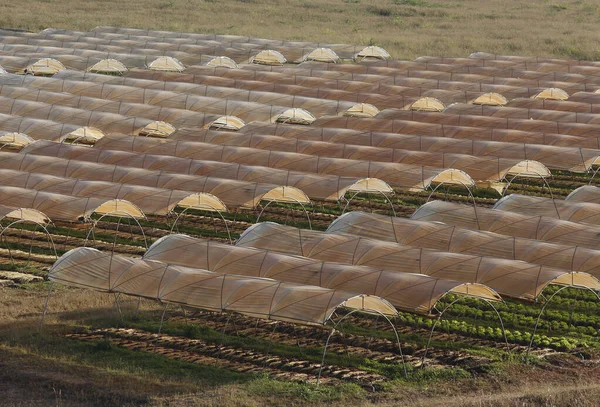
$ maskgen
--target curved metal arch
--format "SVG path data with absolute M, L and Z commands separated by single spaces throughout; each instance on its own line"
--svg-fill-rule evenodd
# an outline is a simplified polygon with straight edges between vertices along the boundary
M 501 197 L 504 197 L 508 189 L 515 179 L 519 177 L 519 174 L 515 174 L 510 180 L 509 179 L 507 184 L 503 189 L 502 194 L 501 192 Z M 550 186 L 545 177 L 542 176 L 538 173 L 540 179 L 542 179 L 545 186 L 547 186 L 550 193 L 552 199 L 554 199 L 554 197 Z M 506 178 L 503 179 L 507 180 Z
M 343 316 L 336 322 L 331 330 L 329 335 L 325 343 L 317 380 L 316 386 L 319 387 L 322 370 L 324 366 L 325 359 L 328 345 L 339 324 L 345 319 L 351 315 L 355 313 L 363 311 L 357 309 L 351 311 Z M 403 354 L 397 329 L 390 319 L 386 315 L 379 311 L 375 310 L 369 310 L 369 312 L 374 312 L 380 316 L 383 316 L 393 329 L 396 339 L 398 346 L 399 352 L 402 362 L 404 370 L 405 377 L 408 377 L 408 374 Z
M 345 194 L 340 198 L 340 202 L 342 198 L 346 200 L 346 204 L 343 209 L 341 214 L 343 215 L 346 211 L 347 210 L 350 203 L 357 195 L 362 193 L 366 193 L 368 194 L 373 192 L 357 191 L 348 199 L 345 199 Z M 384 197 L 389 204 L 392 210 L 393 214 L 394 218 L 395 217 L 397 216 L 391 200 L 387 195 L 386 193 L 378 189 L 375 189 L 375 193 L 376 192 L 384 196 Z
M 438 318 L 434 322 L 432 328 L 430 332 L 423 357 L 421 359 L 421 369 L 423 369 L 426 358 L 430 345 L 435 328 L 440 320 L 442 319 L 444 313 L 452 306 L 457 302 L 463 298 L 459 297 L 446 306 L 440 313 Z M 495 306 L 488 300 L 482 298 L 481 300 L 490 305 L 495 312 L 498 317 L 501 327 L 506 347 L 509 354 L 511 353 L 510 347 L 507 339 L 506 332 L 503 321 L 499 312 Z
M 91 126 L 82 126 L 77 129 L 69 133 L 60 136 L 59 144 L 74 145 L 92 147 L 98 141 L 102 138 L 105 137 L 105 133 L 101 130 L 95 127 Z M 78 143 L 80 139 L 84 139 L 87 137 L 86 132 L 93 133 L 93 129 L 99 132 L 103 135 L 97 138 L 93 137 L 89 137 L 94 139 L 93 143 L 91 144 L 82 143 Z M 77 136 L 72 139 L 72 142 L 68 143 L 69 136 L 81 129 L 83 129 L 83 134 Z
M 170 234 L 174 234 L 174 229 L 178 222 L 184 215 L 189 209 L 195 209 L 190 207 L 185 207 L 184 210 L 178 213 L 172 225 L 170 230 Z M 223 221 L 224 225 L 225 225 L 228 237 L 230 244 L 233 244 L 233 239 L 232 241 L 230 230 L 227 224 L 226 220 L 223 216 L 221 212 L 222 211 L 214 210 L 216 212 Z M 171 213 L 176 213 L 173 211 L 171 211 Z
M 460 183 L 468 192 L 469 196 L 472 200 L 474 204 L 475 207 L 476 205 L 474 195 L 472 194 L 471 187 L 459 180 L 453 180 L 456 182 Z M 438 188 L 445 184 L 449 184 L 452 185 L 452 184 L 448 182 L 442 181 L 435 186 L 428 197 L 426 202 L 430 202 L 429 201 Z
M 600 164 L 596 169 L 591 172 L 593 172 L 592 177 L 591 176 L 589 183 L 588 181 L 588 185 L 592 185 L 592 181 L 596 175 L 597 175 L 600 170 Z M 593 167 L 590 167 L 590 171 L 592 168 Z
M 1 144 L 0 147 L 0 151 L 4 148 L 10 145 L 7 143 L 4 144 Z M 21 147 L 23 148 L 26 146 Z
M 475 198 L 469 186 L 463 182 L 459 180 L 455 180 L 458 182 L 468 191 L 469 196 L 472 200 L 473 203 L 474 213 L 476 220 L 477 225 L 479 226 L 479 222 L 477 212 L 477 207 Z M 427 204 L 437 189 L 445 183 L 441 182 L 434 188 L 428 197 L 426 202 Z
M 300 205 L 307 218 L 309 225 L 309 229 L 312 230 L 312 225 L 309 212 L 308 212 L 303 204 L 298 200 L 292 197 L 289 197 L 296 203 Z M 261 217 L 266 209 L 270 204 L 274 202 L 279 202 L 276 200 L 267 200 L 267 205 L 263 206 L 257 218 L 255 223 L 258 223 Z M 311 201 L 311 205 L 312 207 L 312 203 Z
M 542 307 L 538 315 L 534 329 L 531 335 L 531 339 L 526 352 L 526 356 L 528 356 L 533 345 L 534 337 L 537 331 L 541 317 L 547 306 L 550 302 L 557 294 L 565 289 L 570 288 L 582 288 L 588 290 L 594 294 L 600 302 L 600 296 L 597 292 L 592 289 L 588 287 L 583 286 L 579 287 L 567 286 L 562 286 L 555 292 L 549 297 Z
M 82 136 L 78 136 L 73 139 L 72 138 L 72 142 L 67 142 L 67 138 L 66 137 L 59 143 L 62 144 L 71 145 L 86 146 L 90 147 L 89 145 L 84 143 L 80 144 L 78 142 L 79 140 L 84 139 L 85 139 L 85 135 L 80 135 Z
M 0 224 L 0 241 L 6 230 L 7 230 L 16 224 L 23 223 L 32 223 L 36 225 L 41 227 L 45 233 L 48 241 L 56 259 L 59 257 L 57 253 L 56 246 L 52 237 L 48 229 L 45 225 L 38 222 L 34 222 L 27 220 L 20 219 L 14 221 L 3 227 Z M 10 254 L 10 248 L 7 241 L 7 248 L 12 260 L 12 254 Z M 31 250 L 30 253 L 31 255 Z
M 115 239 L 113 243 L 113 254 L 116 243 L 116 238 L 118 233 L 122 218 L 134 219 L 133 220 L 141 230 L 144 241 L 144 245 L 146 249 L 148 249 L 147 240 L 144 230 L 137 218 L 129 214 L 125 216 L 122 215 L 122 212 L 114 211 L 103 214 L 97 219 L 92 220 L 90 229 L 87 234 L 84 242 L 83 246 L 86 247 L 89 240 L 90 235 L 93 234 L 97 224 L 105 217 L 109 217 L 116 213 L 119 213 L 118 218 L 117 227 L 115 231 Z

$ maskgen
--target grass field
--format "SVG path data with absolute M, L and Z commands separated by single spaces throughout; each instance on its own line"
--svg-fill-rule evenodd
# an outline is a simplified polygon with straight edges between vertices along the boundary
M 531 55 L 594 60 L 600 58 L 600 38 L 595 34 L 600 18 L 600 4 L 591 0 L 565 0 L 561 1 L 539 0 L 523 1 L 475 0 L 315 0 L 286 1 L 282 0 L 132 0 L 125 2 L 117 0 L 30 0 L 26 4 L 4 0 L 0 4 L 0 27 L 38 31 L 49 27 L 80 30 L 88 30 L 96 26 L 106 25 L 177 31 L 242 35 L 281 39 L 381 45 L 397 59 L 413 59 L 422 55 L 465 57 L 476 51 L 517 55 Z
M 419 368 L 432 319 L 402 313 L 398 327 L 409 365 L 409 376 L 404 378 L 390 329 L 375 318 L 349 319 L 342 334 L 334 336 L 326 364 L 325 384 L 317 389 L 312 383 L 328 331 L 282 325 L 271 342 L 272 325 L 240 317 L 229 323 L 225 317 L 204 313 L 190 315 L 175 307 L 167 307 L 167 319 L 159 339 L 156 335 L 163 307 L 143 300 L 138 314 L 136 300 L 121 298 L 122 318 L 109 295 L 56 286 L 44 327 L 40 332 L 39 321 L 49 287 L 47 281 L 0 288 L 0 405 L 27 406 L 147 405 L 152 406 L 312 406 L 316 405 L 431 406 L 596 406 L 600 395 L 600 329 L 599 304 L 592 296 L 567 289 L 556 296 L 533 339 L 534 351 L 527 357 L 524 352 L 540 305 L 509 301 L 498 307 L 507 329 L 510 352 L 506 350 L 494 312 L 473 301 L 459 301 L 448 313 L 433 338 L 427 366 Z M 473 51 L 595 60 L 600 59 L 600 39 L 595 31 L 600 19 L 600 5 L 593 1 L 403 0 L 305 0 L 294 2 L 279 0 L 84 0 L 30 0 L 22 3 L 0 0 L 0 28 L 38 31 L 49 27 L 82 30 L 104 25 L 191 32 L 245 35 L 269 38 L 381 45 L 397 59 L 412 59 L 423 55 L 467 57 Z M 54 260 L 43 235 L 27 227 L 22 234 L 14 230 L 5 235 L 15 261 L 9 261 L 4 241 L 0 250 L 0 269 L 44 276 Z M 106 224 L 97 232 L 95 247 L 130 255 L 144 253 L 140 231 L 121 231 L 115 240 L 113 226 Z M 194 212 L 179 226 L 182 233 L 225 241 L 226 236 L 220 220 L 213 224 Z M 83 244 L 86 232 L 59 225 L 50 231 L 60 253 Z M 558 173 L 550 182 L 555 197 L 563 197 L 589 179 Z M 426 200 L 428 194 L 398 193 L 394 199 L 396 213 L 405 217 Z M 336 205 L 318 204 L 312 218 L 315 229 L 323 230 L 341 211 Z M 262 219 L 307 226 L 300 213 L 290 218 L 288 208 L 272 206 Z M 256 214 L 226 215 L 234 238 L 256 220 Z M 142 224 L 150 242 L 170 231 L 163 219 L 153 218 Z M 359 198 L 350 209 L 372 209 L 389 214 L 384 200 Z M 492 190 L 475 191 L 477 205 L 488 206 L 496 201 Z M 549 196 L 537 185 L 515 184 L 512 191 Z M 468 202 L 466 195 L 451 191 L 450 200 Z

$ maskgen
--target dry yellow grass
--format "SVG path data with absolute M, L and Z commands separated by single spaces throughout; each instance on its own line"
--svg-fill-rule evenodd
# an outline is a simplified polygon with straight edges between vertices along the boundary
M 591 0 L 540 0 L 522 1 L 480 0 L 303 0 L 291 2 L 284 0 L 29 0 L 25 3 L 5 0 L 0 3 L 0 27 L 37 31 L 49 27 L 82 30 L 88 30 L 96 26 L 105 25 L 194 32 L 245 35 L 281 39 L 382 45 L 397 59 L 410 59 L 423 55 L 450 56 L 466 56 L 475 51 L 508 54 L 551 56 L 582 59 L 600 59 L 600 37 L 595 33 L 600 18 L 600 4 Z

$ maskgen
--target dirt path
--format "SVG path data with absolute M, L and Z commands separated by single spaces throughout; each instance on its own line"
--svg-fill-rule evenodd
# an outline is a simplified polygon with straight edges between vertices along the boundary
M 416 407 L 436 407 L 440 406 L 451 407 L 457 407 L 478 406 L 482 407 L 523 406 L 540 406 L 544 405 L 551 406 L 596 406 L 599 404 L 588 404 L 591 402 L 585 400 L 597 399 L 597 392 L 600 393 L 600 383 L 584 383 L 572 385 L 561 385 L 557 383 L 540 384 L 538 383 L 529 383 L 520 387 L 499 393 L 491 394 L 468 394 L 451 397 L 442 397 L 433 399 L 417 401 L 408 405 Z M 579 400 L 577 395 L 572 393 L 588 393 Z M 594 392 L 595 396 L 590 393 Z

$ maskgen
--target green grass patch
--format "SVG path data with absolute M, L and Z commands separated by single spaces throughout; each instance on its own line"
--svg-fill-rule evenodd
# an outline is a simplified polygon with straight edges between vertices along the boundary
M 366 392 L 359 385 L 348 383 L 332 386 L 321 386 L 318 388 L 311 384 L 276 381 L 265 376 L 250 381 L 243 386 L 249 393 L 268 398 L 278 397 L 282 397 L 290 401 L 295 399 L 310 403 L 327 403 L 337 401 L 357 402 L 364 399 Z
M 241 374 L 216 367 L 194 364 L 166 358 L 160 355 L 147 352 L 140 352 L 132 351 L 116 346 L 105 340 L 87 342 L 43 333 L 30 335 L 25 344 L 22 342 L 18 344 L 44 357 L 66 360 L 73 364 L 143 376 L 151 376 L 167 380 L 183 380 L 211 385 L 239 382 L 251 380 L 254 376 L 250 374 Z

